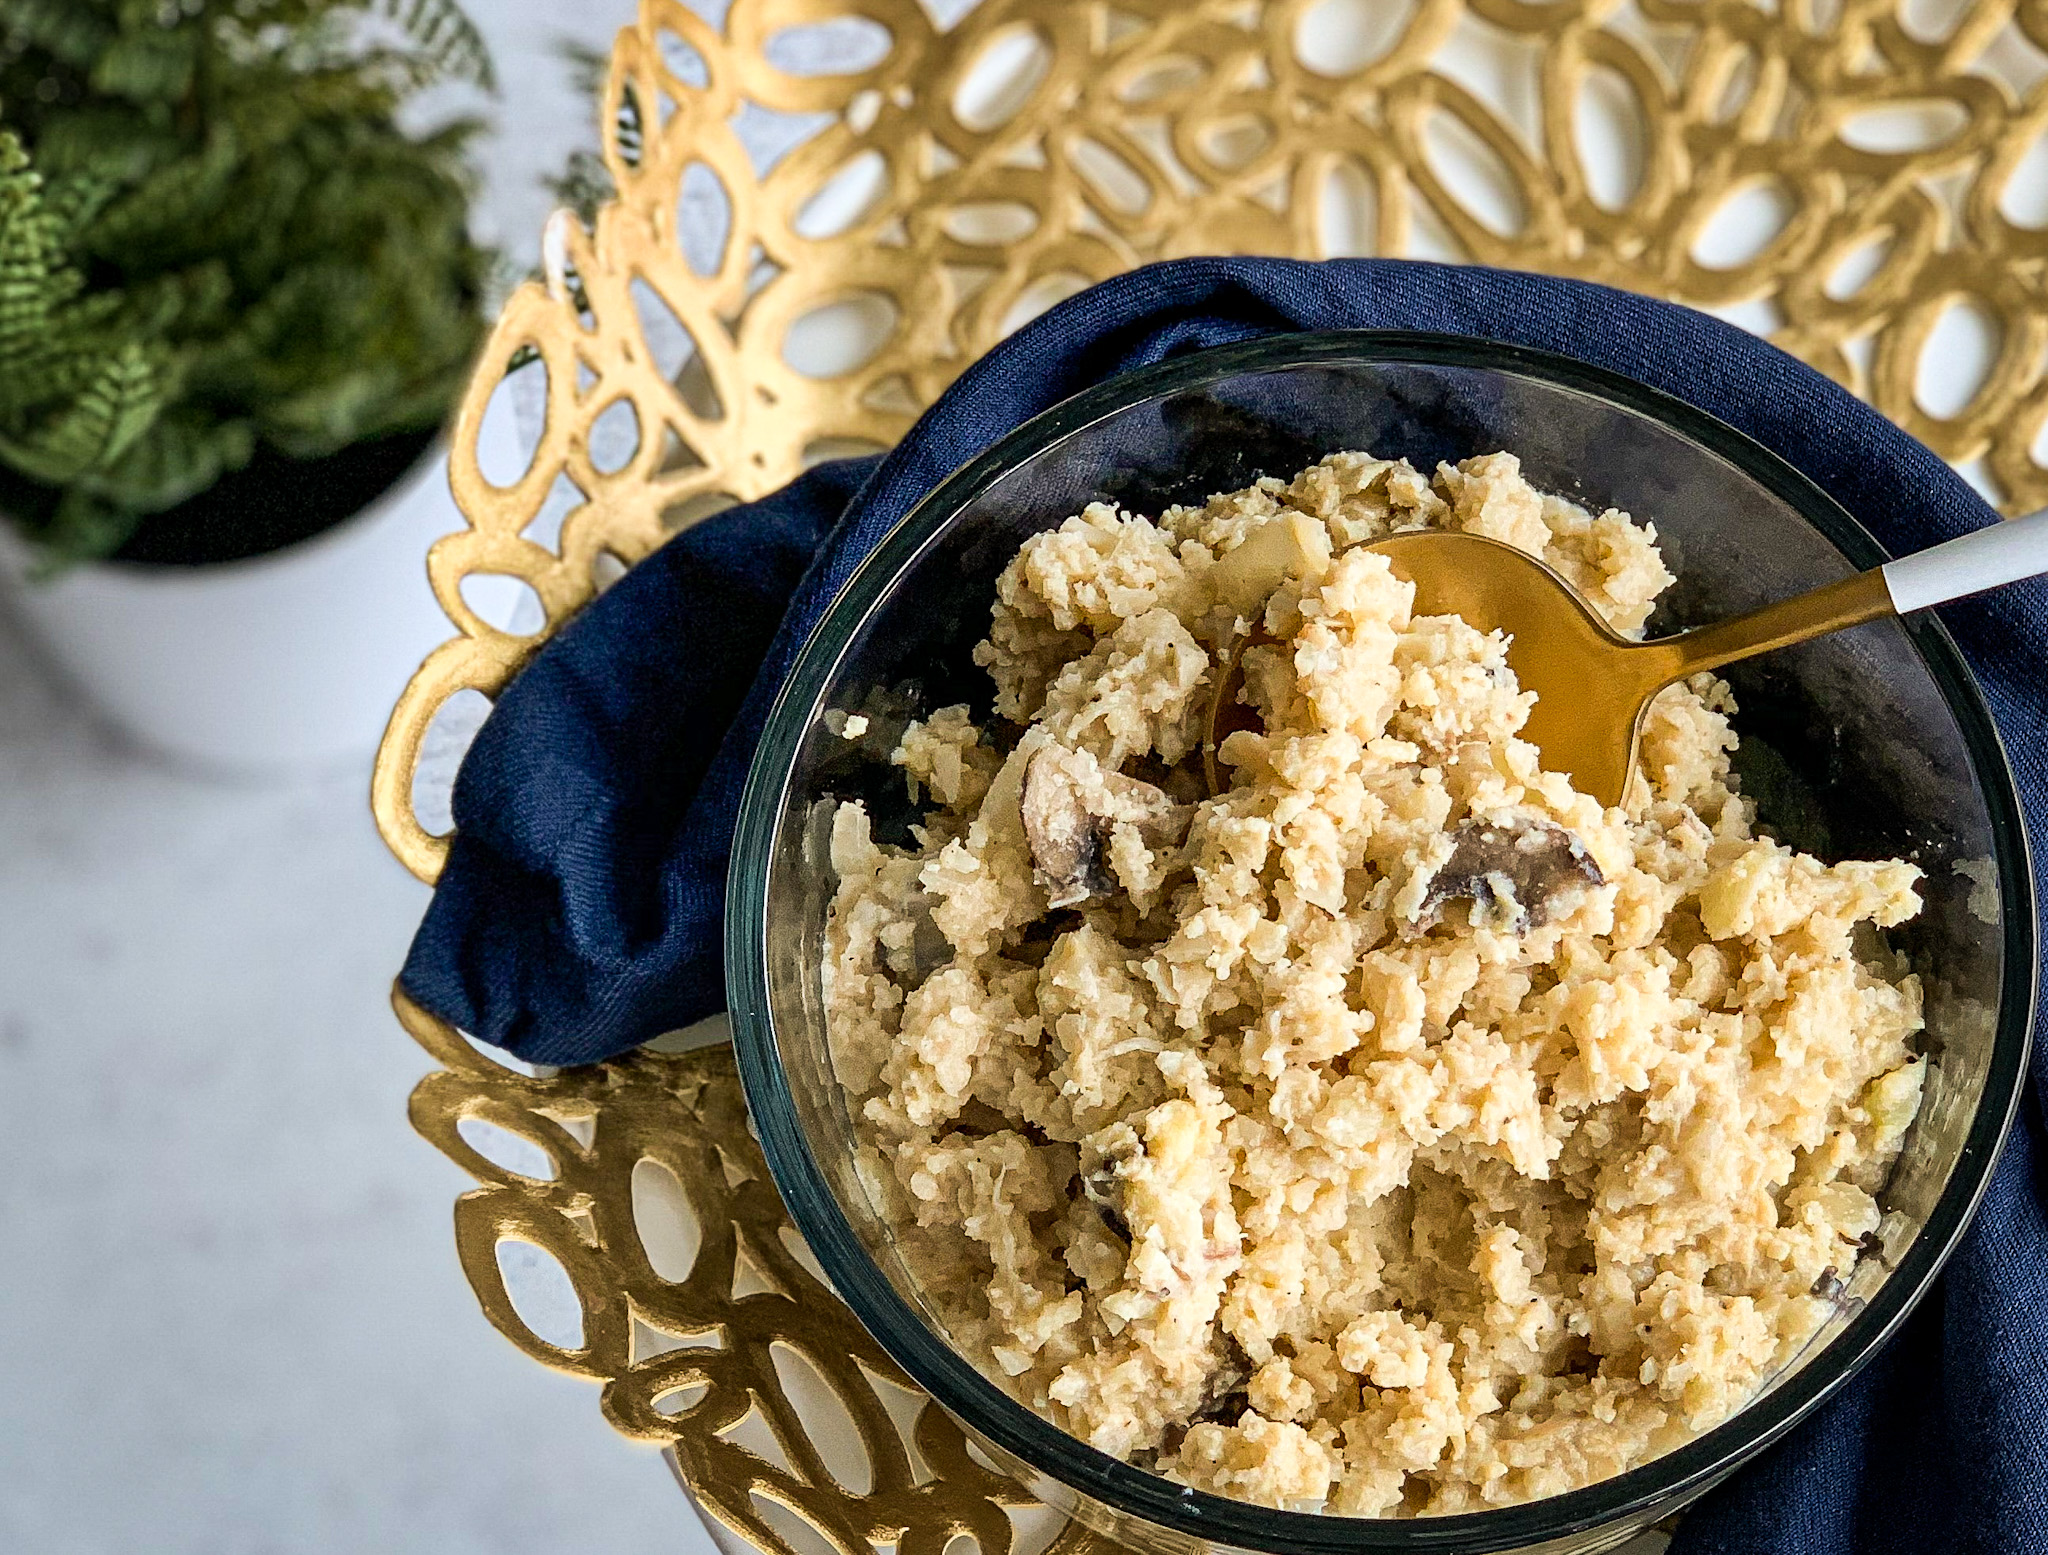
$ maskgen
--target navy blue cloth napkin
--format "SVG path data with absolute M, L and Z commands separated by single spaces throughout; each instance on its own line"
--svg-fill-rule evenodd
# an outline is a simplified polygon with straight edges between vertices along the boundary
M 500 698 L 462 766 L 452 797 L 457 831 L 446 868 L 401 976 L 408 995 L 442 1019 L 531 1061 L 567 1065 L 604 1058 L 723 1008 L 721 929 L 726 866 L 741 786 L 769 704 L 803 640 L 862 556 L 941 479 L 1029 416 L 1106 377 L 1186 351 L 1282 331 L 1340 328 L 1412 329 L 1472 335 L 1548 349 L 1654 385 L 1740 428 L 1810 475 L 1898 555 L 1994 522 L 1991 509 L 1932 453 L 1830 381 L 1748 333 L 1690 310 L 1580 282 L 1416 262 L 1202 259 L 1152 266 L 1092 288 L 1033 322 L 968 370 L 887 457 L 823 466 L 774 496 L 701 522 L 640 564 L 548 645 Z M 2038 1048 L 2027 1101 L 1982 1209 L 1935 1291 L 1888 1350 L 1821 1414 L 1686 1516 L 1680 1552 L 2048 1552 L 2048 1189 L 2041 1103 L 2044 1056 Z M 1982 682 L 2009 747 L 2040 858 L 2048 855 L 2048 593 L 2038 582 L 1942 610 Z

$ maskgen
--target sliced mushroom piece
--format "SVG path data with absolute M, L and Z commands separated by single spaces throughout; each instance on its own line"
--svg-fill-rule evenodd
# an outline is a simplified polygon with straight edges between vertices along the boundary
M 1254 1368 L 1246 1352 L 1234 1337 L 1225 1334 L 1223 1341 L 1223 1353 L 1218 1365 L 1208 1379 L 1205 1401 L 1190 1418 L 1190 1423 L 1213 1422 L 1233 1426 L 1251 1406 L 1247 1390 Z
M 932 915 L 929 899 L 921 903 L 915 918 L 909 946 L 912 985 L 922 983 L 941 967 L 953 960 L 954 950 Z
M 1574 832 L 1540 821 L 1489 822 L 1470 818 L 1453 829 L 1451 852 L 1431 879 L 1420 904 L 1418 922 L 1426 926 L 1436 922 L 1448 901 L 1468 898 L 1480 909 L 1505 916 L 1512 931 L 1519 934 L 1548 921 L 1568 901 L 1605 882 L 1601 871 Z
M 1023 826 L 1039 882 L 1047 891 L 1049 906 L 1058 910 L 1109 894 L 1116 885 L 1106 865 L 1111 833 L 1119 823 L 1133 825 L 1149 845 L 1171 844 L 1184 834 L 1191 811 L 1156 786 L 1103 769 L 1092 754 L 1048 743 L 1031 758 L 1025 774 L 1021 804 Z
M 1253 1370 L 1248 1357 L 1234 1338 L 1225 1335 L 1223 1360 L 1209 1378 L 1203 1400 L 1183 1421 L 1170 1423 L 1165 1427 L 1156 1456 L 1159 1461 L 1170 1462 L 1178 1455 L 1191 1428 L 1197 1424 L 1212 1423 L 1235 1426 L 1251 1406 L 1247 1386 Z
M 1068 907 L 1108 893 L 1114 885 L 1105 865 L 1111 823 L 1090 808 L 1085 791 L 1070 775 L 1071 753 L 1050 744 L 1033 757 L 1026 773 L 1021 806 L 1023 825 L 1038 881 L 1046 889 L 1050 908 Z
M 1100 1215 L 1107 1229 L 1118 1239 L 1128 1244 L 1131 1239 L 1130 1227 L 1124 1217 L 1121 1206 L 1121 1184 L 1112 1162 L 1106 1161 L 1094 1169 L 1080 1174 L 1078 1179 L 1084 1196 Z

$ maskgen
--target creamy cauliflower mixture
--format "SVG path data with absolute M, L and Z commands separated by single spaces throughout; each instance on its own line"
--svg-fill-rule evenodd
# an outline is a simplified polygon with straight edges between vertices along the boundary
M 1538 494 L 1505 452 L 1435 471 L 1349 453 L 1154 520 L 1097 505 L 1029 541 L 1002 574 L 980 662 L 995 683 L 993 718 L 948 706 L 907 727 L 893 755 L 929 811 L 908 849 L 877 844 L 862 806 L 842 804 L 831 832 L 837 883 L 822 971 L 833 1060 L 861 1134 L 860 1174 L 955 1344 L 1021 1399 L 1094 1447 L 1198 1488 L 1270 1506 L 1376 1516 L 1454 1513 L 1560 1493 L 1632 1468 L 1730 1415 L 1820 1327 L 1881 1216 L 1874 1199 L 1920 1102 L 1921 990 L 1877 934 L 1918 911 L 1917 870 L 1903 861 L 1821 863 L 1762 836 L 1730 772 L 1729 689 L 1705 675 L 1655 702 L 1628 804 L 1603 811 L 1516 737 L 1529 711 L 1497 634 L 1411 611 L 1412 592 L 1369 545 L 1391 531 L 1443 525 L 1540 553 L 1621 630 L 1639 635 L 1668 574 L 1649 525 Z M 1208 794 L 1202 750 L 1213 688 L 1242 644 L 1242 694 Z

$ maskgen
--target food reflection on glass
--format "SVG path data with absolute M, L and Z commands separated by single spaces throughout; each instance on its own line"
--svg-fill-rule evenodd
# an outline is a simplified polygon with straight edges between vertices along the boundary
M 992 719 L 948 706 L 908 725 L 891 757 L 927 810 L 906 848 L 877 843 L 861 803 L 839 805 L 822 981 L 832 1061 L 858 1127 L 860 1178 L 951 1342 L 1023 1402 L 1098 1449 L 1200 1489 L 1270 1506 L 1372 1516 L 1455 1513 L 1534 1499 L 1603 1480 L 1667 1451 L 1737 1411 L 1820 1329 L 1882 1219 L 1876 1195 L 1921 1100 L 1921 987 L 1881 934 L 1919 912 L 1918 868 L 1896 859 L 1823 864 L 1766 836 L 1732 772 L 1731 691 L 1704 673 L 1657 696 L 1623 805 L 1603 809 L 1518 738 L 1533 703 L 1509 667 L 1505 635 L 1428 614 L 1372 542 L 1413 528 L 1456 528 L 1541 556 L 1619 633 L 1637 638 L 1671 577 L 1650 524 L 1535 492 L 1507 452 L 1436 470 L 1341 452 L 1300 473 L 1145 518 L 1099 504 L 1026 542 L 1002 574 L 978 661 L 995 685 Z M 1241 686 L 1211 718 L 1225 673 Z

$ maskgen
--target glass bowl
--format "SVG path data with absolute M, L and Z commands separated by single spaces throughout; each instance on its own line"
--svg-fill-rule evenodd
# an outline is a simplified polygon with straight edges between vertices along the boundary
M 1834 501 L 1779 458 L 1708 415 L 1624 378 L 1546 353 L 1460 337 L 1344 332 L 1277 336 L 1185 355 L 1095 386 L 1028 422 L 941 484 L 889 534 L 848 582 L 811 636 L 771 713 L 743 798 L 731 868 L 726 943 L 728 992 L 740 1072 L 767 1160 L 794 1221 L 835 1288 L 894 1359 L 1037 1497 L 1138 1550 L 1179 1553 L 1209 1546 L 1290 1554 L 1601 1549 L 1683 1506 L 1773 1442 L 1844 1383 L 1922 1297 L 1980 1198 L 2020 1092 L 2035 988 L 2034 910 L 2018 802 L 1998 737 L 1968 668 L 1936 619 L 1879 622 L 1732 668 L 1750 792 L 1759 793 L 1766 830 L 1827 857 L 1910 857 L 1925 870 L 1923 913 L 1893 938 L 1926 980 L 1930 1068 L 1924 1104 L 1882 1199 L 1889 1235 L 1861 1264 L 1831 1320 L 1762 1394 L 1719 1426 L 1631 1472 L 1566 1494 L 1484 1512 L 1401 1521 L 1274 1511 L 1187 1489 L 1090 1448 L 1014 1400 L 949 1346 L 855 1175 L 852 1118 L 828 1059 L 819 975 L 821 938 L 834 883 L 824 844 L 834 801 L 865 798 L 882 839 L 914 818 L 881 741 L 850 742 L 826 727 L 826 712 L 910 701 L 926 709 L 962 701 L 986 712 L 993 689 L 968 655 L 987 629 L 995 577 L 1024 539 L 1101 499 L 1144 513 L 1295 471 L 1340 448 L 1408 458 L 1420 469 L 1504 447 L 1538 488 L 1654 522 L 1677 583 L 1660 604 L 1653 634 L 1723 617 L 1884 561 L 1882 550 Z

